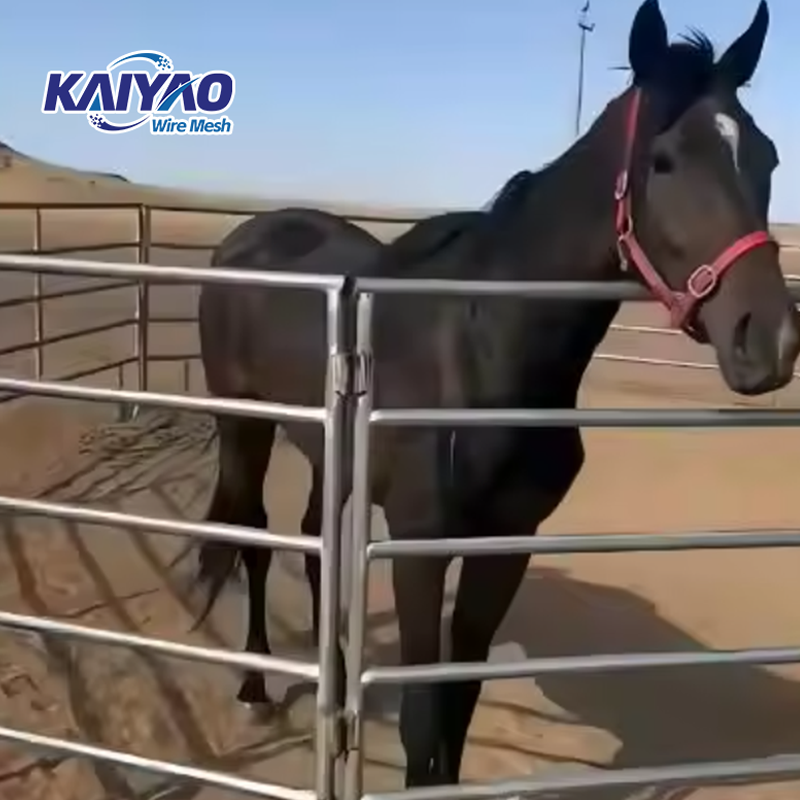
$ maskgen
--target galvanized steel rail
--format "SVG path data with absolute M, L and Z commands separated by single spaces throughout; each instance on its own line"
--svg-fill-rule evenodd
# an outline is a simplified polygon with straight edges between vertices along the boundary
M 107 748 L 29 732 L 0 725 L 0 739 L 55 754 L 72 756 L 134 769 L 147 773 L 174 777 L 182 783 L 190 782 L 195 784 L 233 791 L 251 797 L 269 798 L 273 800 L 316 800 L 317 796 L 312 790 L 303 790 L 246 778 L 227 773 L 199 768 L 136 755 Z M 170 796 L 167 792 L 157 796 Z
M 492 800 L 500 798 L 535 796 L 560 797 L 569 792 L 580 798 L 582 790 L 643 788 L 655 785 L 662 787 L 721 785 L 737 785 L 748 779 L 792 780 L 800 777 L 800 755 L 781 755 L 770 758 L 766 758 L 661 767 L 628 768 L 615 770 L 588 770 L 582 773 L 538 778 L 533 777 L 499 782 L 462 784 L 458 786 L 441 786 L 417 788 L 408 790 L 365 794 L 363 800 Z

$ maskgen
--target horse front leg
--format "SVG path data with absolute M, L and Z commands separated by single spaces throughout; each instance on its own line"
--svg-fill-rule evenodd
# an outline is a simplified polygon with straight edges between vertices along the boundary
M 442 558 L 403 557 L 393 561 L 392 571 L 396 610 L 399 628 L 401 664 L 405 665 L 437 664 L 440 659 L 440 631 L 447 560 Z M 435 684 L 413 683 L 402 686 L 399 727 L 401 741 L 406 757 L 406 787 L 433 785 L 445 782 L 443 723 L 441 712 L 441 686 Z

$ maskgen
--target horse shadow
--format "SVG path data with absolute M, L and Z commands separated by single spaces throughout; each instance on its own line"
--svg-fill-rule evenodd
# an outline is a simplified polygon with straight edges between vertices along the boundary
M 800 684 L 753 664 L 628 670 L 607 674 L 540 675 L 535 683 L 545 697 L 581 724 L 609 732 L 620 744 L 607 767 L 611 769 L 769 757 L 800 751 Z M 555 569 L 537 569 L 528 574 L 494 642 L 498 644 L 515 642 L 531 657 L 634 652 L 701 651 L 709 648 L 658 614 L 655 604 L 628 590 L 576 580 Z M 593 800 L 642 797 L 642 789 L 612 788 L 583 794 Z M 649 799 L 685 797 L 695 790 L 650 787 L 646 795 Z
M 604 770 L 768 757 L 800 751 L 800 684 L 758 666 L 745 665 L 628 670 L 605 674 L 539 675 L 534 682 L 548 702 L 560 708 L 570 724 L 607 732 L 620 743 L 611 758 L 599 765 Z M 629 590 L 577 580 L 557 569 L 537 568 L 529 572 L 494 641 L 495 648 L 515 644 L 528 658 L 635 652 L 703 651 L 709 648 L 658 614 L 655 605 Z M 592 800 L 674 800 L 691 795 L 697 787 L 652 787 L 604 788 L 580 791 L 580 797 Z M 398 695 L 380 686 L 382 698 L 374 697 L 371 711 L 394 716 Z M 373 663 L 398 663 L 393 647 L 371 653 Z M 485 684 L 482 702 L 488 709 L 510 704 L 486 698 Z M 515 702 L 511 711 L 539 716 L 535 711 Z M 582 763 L 577 753 L 574 759 L 558 756 L 551 761 Z

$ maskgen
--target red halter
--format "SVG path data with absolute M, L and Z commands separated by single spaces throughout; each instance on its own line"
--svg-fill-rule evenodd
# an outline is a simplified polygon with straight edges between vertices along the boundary
M 712 263 L 699 265 L 690 275 L 683 290 L 674 290 L 670 288 L 651 263 L 635 235 L 632 216 L 629 173 L 632 165 L 633 151 L 641 102 L 641 89 L 635 88 L 633 92 L 627 115 L 625 149 L 623 168 L 618 177 L 615 190 L 617 246 L 623 270 L 633 264 L 652 293 L 669 310 L 672 326 L 683 330 L 694 339 L 702 338 L 695 325 L 695 317 L 699 304 L 711 295 L 726 271 L 742 256 L 760 246 L 777 244 L 766 230 L 752 232 L 738 239 L 721 253 Z

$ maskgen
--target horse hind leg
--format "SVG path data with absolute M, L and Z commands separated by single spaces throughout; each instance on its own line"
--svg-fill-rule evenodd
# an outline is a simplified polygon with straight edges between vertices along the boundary
M 264 478 L 268 468 L 277 425 L 271 421 L 219 416 L 217 420 L 219 442 L 217 483 L 206 519 L 210 521 L 267 530 L 268 518 L 263 499 Z M 265 547 L 242 547 L 223 542 L 208 541 L 201 546 L 199 555 L 200 575 L 209 585 L 209 600 L 203 615 L 207 614 L 225 583 L 238 567 L 239 559 L 243 562 L 247 574 L 248 596 L 248 624 L 245 647 L 246 652 L 271 654 L 266 615 L 266 585 L 273 552 Z M 268 707 L 272 705 L 262 672 L 250 671 L 245 673 L 237 698 L 243 703 Z
M 323 521 L 322 517 L 323 493 L 323 470 L 312 464 L 311 487 L 309 493 L 306 510 L 301 523 L 301 532 L 307 536 L 320 538 Z M 304 558 L 305 571 L 311 594 L 311 606 L 312 628 L 315 642 L 319 641 L 320 609 L 321 583 L 320 559 L 312 554 L 307 554 Z
M 323 518 L 323 503 L 324 471 L 320 466 L 312 465 L 311 485 L 306 510 L 301 525 L 302 534 L 319 538 L 322 532 Z M 306 554 L 304 558 L 305 572 L 311 595 L 311 612 L 314 641 L 319 644 L 321 596 L 321 567 L 319 555 Z M 345 664 L 341 645 L 337 643 L 337 666 L 336 679 L 337 701 L 340 708 L 344 707 L 345 681 Z

